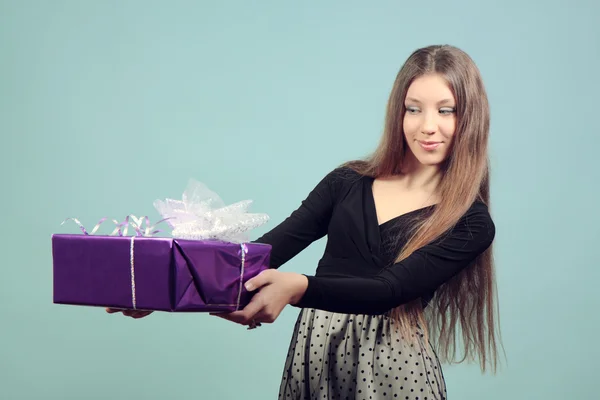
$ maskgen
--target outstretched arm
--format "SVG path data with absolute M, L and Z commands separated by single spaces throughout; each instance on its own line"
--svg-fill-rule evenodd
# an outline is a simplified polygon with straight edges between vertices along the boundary
M 315 308 L 334 312 L 358 314 L 381 314 L 401 305 L 412 301 L 434 291 L 441 285 L 456 275 L 469 265 L 490 246 L 495 236 L 495 227 L 484 205 L 479 203 L 471 209 L 452 231 L 439 240 L 416 251 L 404 260 L 382 271 L 374 277 L 364 278 L 349 278 L 309 277 L 304 294 L 295 305 L 304 308 Z
M 274 271 L 265 271 L 247 283 L 247 289 L 252 290 L 260 289 L 251 302 L 244 310 L 232 314 L 227 318 L 245 325 L 254 319 L 258 322 L 273 322 L 288 303 L 303 308 L 314 308 L 328 311 L 353 314 L 381 314 L 433 291 L 464 269 L 490 246 L 495 236 L 495 226 L 484 204 L 475 204 L 453 229 L 438 240 L 416 251 L 403 261 L 383 270 L 375 277 L 346 277 L 340 278 L 309 276 L 293 273 Z

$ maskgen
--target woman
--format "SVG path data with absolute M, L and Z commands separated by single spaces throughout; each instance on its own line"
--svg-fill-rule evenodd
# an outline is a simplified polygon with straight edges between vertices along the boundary
M 398 73 L 389 101 L 383 138 L 375 153 L 367 160 L 350 162 L 327 174 L 302 203 L 286 220 L 256 241 L 272 245 L 271 268 L 246 283 L 248 290 L 258 291 L 245 310 L 218 316 L 253 328 L 274 321 L 287 304 L 301 308 L 288 353 L 279 395 L 283 399 L 446 399 L 446 389 L 438 354 L 444 362 L 456 360 L 457 333 L 462 332 L 462 360 L 479 358 L 483 371 L 488 363 L 495 369 L 497 356 L 495 310 L 495 289 L 492 250 L 495 228 L 488 209 L 489 195 L 488 158 L 489 106 L 480 73 L 468 55 L 453 46 L 431 46 L 414 51 Z M 314 277 L 276 270 L 313 242 L 326 235 L 327 245 Z M 146 314 L 129 312 L 131 316 L 140 317 Z

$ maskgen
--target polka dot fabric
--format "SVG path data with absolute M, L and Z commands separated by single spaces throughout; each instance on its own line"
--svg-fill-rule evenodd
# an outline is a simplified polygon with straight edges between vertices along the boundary
M 446 400 L 446 389 L 442 371 L 437 358 L 420 333 L 417 346 L 408 344 L 393 331 L 393 322 L 388 316 L 375 316 L 340 314 L 311 309 L 302 309 L 296 324 L 295 332 L 287 357 L 279 394 L 280 400 L 330 399 L 376 400 L 385 399 L 424 400 Z

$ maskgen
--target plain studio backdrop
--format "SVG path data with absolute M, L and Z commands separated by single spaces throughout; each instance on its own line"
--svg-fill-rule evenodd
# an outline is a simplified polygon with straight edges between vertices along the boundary
M 492 212 L 497 226 L 496 255 L 502 331 L 506 354 L 497 376 L 481 375 L 477 365 L 445 366 L 450 399 L 596 399 L 598 347 L 598 232 L 599 136 L 600 3 L 596 1 L 371 1 L 47 1 L 1 0 L 0 5 L 0 116 L 2 184 L 2 274 L 0 280 L 0 398 L 9 400 L 34 399 L 275 399 L 297 310 L 289 306 L 275 323 L 253 331 L 204 314 L 155 314 L 140 321 L 106 313 L 100 308 L 53 305 L 52 297 L 51 233 L 79 233 L 75 224 L 60 225 L 66 217 L 77 217 L 90 228 L 102 217 L 123 219 L 126 214 L 147 215 L 155 221 L 154 199 L 180 198 L 190 177 L 205 183 L 228 203 L 254 199 L 252 211 L 269 213 L 271 222 L 252 233 L 252 239 L 283 220 L 325 174 L 344 161 L 366 155 L 376 146 L 382 131 L 386 102 L 398 69 L 415 48 L 446 42 L 468 51 L 481 69 L 491 103 Z M 282 269 L 313 274 L 325 243 L 321 239 Z

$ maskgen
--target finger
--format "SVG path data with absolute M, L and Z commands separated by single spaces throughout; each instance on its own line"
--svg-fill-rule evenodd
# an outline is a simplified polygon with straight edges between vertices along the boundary
M 117 313 L 122 311 L 123 310 L 112 308 L 106 308 L 105 310 L 106 312 L 111 314 L 113 313 Z
M 253 318 L 255 322 L 260 323 L 270 323 L 274 322 L 272 316 L 268 313 L 266 308 L 263 308 L 263 309 L 256 314 L 255 314 L 254 318 Z
M 270 283 L 272 279 L 274 271 L 270 270 L 265 270 L 256 276 L 248 280 L 245 284 L 245 288 L 249 291 L 253 291 L 258 289 Z
M 234 317 L 233 319 L 230 315 L 230 313 L 217 313 L 215 314 L 210 314 L 213 316 L 226 320 L 234 322 L 237 322 Z
M 235 323 L 243 325 L 246 325 L 244 318 L 244 317 L 241 311 L 238 311 L 234 312 L 212 313 L 208 313 L 212 316 L 218 317 L 225 320 Z
M 234 322 L 232 323 L 243 325 L 240 317 L 233 316 L 233 317 L 229 315 L 215 315 L 215 317 L 218 317 L 225 320 L 225 321 Z
M 225 315 L 217 316 L 219 317 L 226 320 L 240 324 L 245 324 L 244 316 L 243 316 L 241 311 L 235 311 L 237 312 L 232 312 Z
M 232 313 L 231 311 L 225 311 L 223 312 L 209 312 L 209 315 L 219 317 L 225 317 Z
M 129 309 L 127 310 L 123 310 L 123 314 L 130 317 L 135 317 L 139 315 L 145 315 L 143 314 L 147 311 L 133 310 Z
M 141 311 L 132 315 L 133 318 L 137 319 L 145 317 L 151 314 L 151 312 L 149 311 Z
M 264 305 L 259 296 L 255 296 L 247 306 L 243 310 L 234 312 L 232 316 L 241 323 L 245 325 L 249 324 L 255 317 L 264 307 Z

